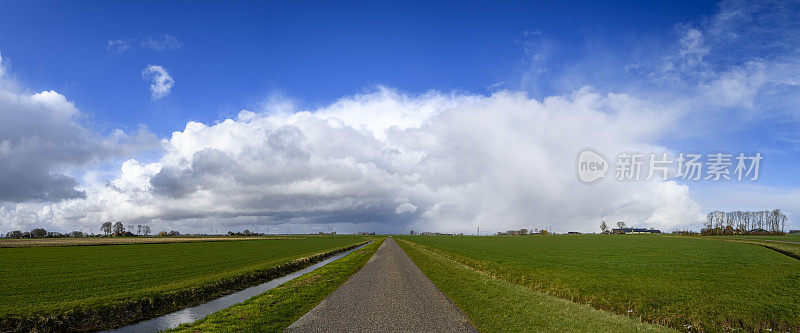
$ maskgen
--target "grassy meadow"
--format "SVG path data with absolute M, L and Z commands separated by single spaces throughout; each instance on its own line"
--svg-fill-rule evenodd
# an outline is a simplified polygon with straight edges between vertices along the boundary
M 571 236 L 517 236 L 483 237 L 455 236 L 451 237 L 423 236 L 401 237 L 418 247 L 441 258 L 504 282 L 600 309 L 679 329 L 708 331 L 740 329 L 755 331 L 768 329 L 797 330 L 800 326 L 800 260 L 757 245 L 717 240 L 647 235 L 575 235 Z M 436 283 L 453 274 L 449 270 L 431 271 L 428 276 Z M 438 286 L 458 304 L 458 291 L 439 282 Z M 505 292 L 494 287 L 485 287 L 486 292 L 501 294 Z M 508 310 L 502 307 L 493 310 L 501 314 Z M 533 307 L 529 309 L 532 315 L 541 310 Z
M 781 241 L 795 242 L 800 243 L 800 234 L 786 234 L 788 235 L 778 236 L 768 236 L 752 235 L 738 236 L 743 238 L 758 239 L 774 240 Z M 735 236 L 728 236 L 731 237 L 737 237 Z
M 354 236 L 335 236 L 292 239 L 271 239 L 232 241 L 90 246 L 0 248 L 0 285 L 4 286 L 0 298 L 0 320 L 17 317 L 46 316 L 97 308 L 110 308 L 138 301 L 143 305 L 159 307 L 158 300 L 168 303 L 166 308 L 180 306 L 180 300 L 162 296 L 183 292 L 184 299 L 198 301 L 220 289 L 235 289 L 247 286 L 255 280 L 269 277 L 261 273 L 281 265 L 286 265 L 298 259 L 361 243 L 365 239 Z
M 761 246 L 778 252 L 797 259 L 800 259 L 800 235 L 796 235 L 777 236 L 752 236 L 748 235 L 714 236 L 688 236 L 700 239 L 709 239 L 750 244 Z
M 797 259 L 800 259 L 800 242 L 779 241 L 767 239 L 746 239 L 744 240 L 729 240 L 731 241 L 752 244 L 758 245 L 770 249 L 774 250 L 778 252 Z
M 184 325 L 169 331 L 174 332 L 244 331 L 253 332 L 281 332 L 298 319 L 313 308 L 334 291 L 369 260 L 382 243 L 384 239 L 376 239 L 374 242 L 335 261 L 246 301 L 215 313 L 194 323 Z
M 536 290 L 495 278 L 483 272 L 476 270 L 440 255 L 415 243 L 401 240 L 397 242 L 417 265 L 468 317 L 472 325 L 484 332 L 542 332 L 547 331 L 570 332 L 677 332 L 674 329 L 644 322 L 638 319 L 593 308 L 589 306 L 558 298 Z

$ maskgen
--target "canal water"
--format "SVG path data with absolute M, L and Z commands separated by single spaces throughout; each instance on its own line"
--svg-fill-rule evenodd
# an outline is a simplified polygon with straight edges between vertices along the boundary
M 283 283 L 294 279 L 315 270 L 341 258 L 346 255 L 369 244 L 368 243 L 358 247 L 335 255 L 305 268 L 266 282 L 210 301 L 197 306 L 187 308 L 158 317 L 139 322 L 134 324 L 105 332 L 134 333 L 145 333 L 156 332 L 173 328 L 185 323 L 192 323 L 209 315 L 216 312 L 242 302 L 276 287 Z

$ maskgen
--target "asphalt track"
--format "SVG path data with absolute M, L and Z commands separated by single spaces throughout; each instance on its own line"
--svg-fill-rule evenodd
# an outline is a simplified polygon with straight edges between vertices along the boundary
M 367 264 L 321 303 L 290 326 L 286 331 L 293 332 L 478 332 L 468 322 L 465 316 L 452 304 L 416 266 L 392 238 L 387 238 Z

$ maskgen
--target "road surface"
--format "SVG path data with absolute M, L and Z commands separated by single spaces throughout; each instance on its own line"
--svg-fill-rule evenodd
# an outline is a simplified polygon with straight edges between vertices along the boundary
M 477 332 L 468 322 L 465 316 L 433 284 L 416 266 L 391 237 L 387 238 L 367 264 L 320 304 L 287 328 L 289 332 L 363 332 L 367 331 L 398 332 Z

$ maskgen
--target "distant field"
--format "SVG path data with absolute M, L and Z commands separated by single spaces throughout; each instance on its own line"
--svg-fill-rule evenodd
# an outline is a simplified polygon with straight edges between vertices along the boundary
M 739 240 L 744 239 L 775 240 L 777 241 L 796 242 L 800 242 L 800 234 L 788 234 L 783 236 L 759 235 L 730 235 L 708 236 L 701 236 L 707 238 L 732 239 L 734 240 L 739 239 Z
M 795 258 L 800 260 L 800 242 L 796 242 L 787 240 L 765 239 L 752 238 L 748 238 L 738 239 L 734 237 L 729 238 L 731 239 L 725 238 L 724 240 L 735 242 L 754 244 L 777 251 L 778 252 Z
M 3 318 L 24 317 L 34 314 L 47 316 L 62 313 L 68 310 L 102 308 L 142 299 L 147 304 L 156 303 L 164 295 L 177 292 L 186 292 L 188 296 L 204 287 L 224 281 L 230 285 L 239 285 L 247 282 L 244 276 L 315 254 L 353 245 L 362 242 L 363 238 L 352 236 L 336 236 L 288 239 L 150 244 L 92 246 L 0 248 L 0 284 L 3 288 L 0 298 L 0 322 Z
M 778 252 L 797 259 L 800 259 L 800 235 L 793 235 L 777 236 L 753 236 L 749 235 L 713 236 L 679 236 L 700 239 L 726 241 L 752 244 L 761 246 Z
M 766 329 L 797 330 L 800 325 L 800 260 L 755 245 L 715 240 L 641 235 L 612 236 L 596 235 L 578 235 L 574 236 L 489 237 L 427 236 L 403 237 L 440 255 L 499 279 L 580 303 L 684 330 L 727 330 L 741 328 L 751 331 Z
M 266 239 L 289 239 L 306 237 L 310 236 L 277 236 L 249 237 L 206 236 L 190 237 L 91 237 L 69 238 L 45 238 L 23 239 L 0 239 L 0 248 L 17 247 L 35 247 L 58 246 L 106 245 L 127 244 L 179 243 L 213 241 L 232 241 L 243 240 Z

